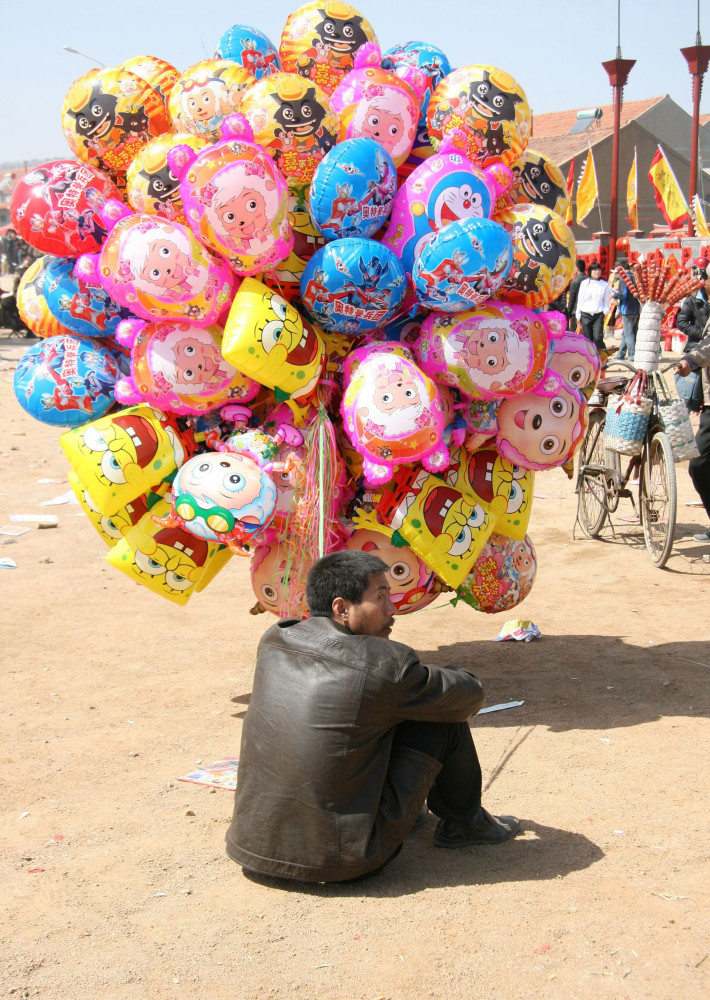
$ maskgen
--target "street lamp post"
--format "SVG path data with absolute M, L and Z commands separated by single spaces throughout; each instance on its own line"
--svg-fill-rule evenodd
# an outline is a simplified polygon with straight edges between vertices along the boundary
M 693 120 L 692 127 L 689 195 L 688 202 L 692 209 L 694 198 L 697 192 L 698 159 L 699 147 L 699 127 L 700 105 L 703 78 L 710 61 L 710 46 L 702 46 L 700 31 L 698 27 L 695 46 L 681 49 L 693 81 Z M 688 224 L 688 236 L 694 235 L 692 217 Z
M 601 64 L 607 73 L 614 94 L 614 117 L 612 163 L 610 217 L 609 226 L 609 270 L 614 268 L 616 257 L 616 242 L 618 234 L 618 180 L 621 110 L 623 99 L 623 88 L 627 81 L 630 72 L 636 61 L 621 58 L 621 48 L 618 44 L 615 59 Z

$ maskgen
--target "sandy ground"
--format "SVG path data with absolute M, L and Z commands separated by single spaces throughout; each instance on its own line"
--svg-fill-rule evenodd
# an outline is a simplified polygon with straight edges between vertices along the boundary
M 0 550 L 18 569 L 0 571 L 1 609 L 2 811 L 0 826 L 2 877 L 0 994 L 77 1000 L 300 997 L 309 1000 L 443 1000 L 559 998 L 594 1000 L 705 998 L 709 991 L 708 769 L 710 638 L 707 613 L 710 567 L 690 535 L 706 525 L 683 465 L 679 467 L 678 543 L 665 571 L 652 568 L 638 527 L 618 521 L 616 538 L 573 540 L 574 488 L 559 470 L 538 476 L 530 533 L 541 563 L 536 584 L 519 613 L 539 625 L 544 638 L 531 644 L 492 643 L 507 615 L 488 617 L 444 601 L 397 624 L 395 637 L 419 649 L 425 662 L 473 664 L 487 686 L 489 704 L 524 699 L 525 706 L 476 719 L 473 730 L 484 768 L 487 807 L 521 816 L 524 835 L 502 846 L 444 852 L 432 847 L 433 821 L 413 833 L 395 864 L 371 882 L 349 887 L 278 888 L 249 881 L 224 853 L 223 837 L 231 815 L 232 793 L 177 781 L 197 764 L 237 755 L 257 639 L 272 619 L 252 617 L 247 561 L 236 560 L 183 610 L 139 589 L 104 561 L 105 547 L 75 506 L 58 506 L 59 528 L 32 531 Z M 66 463 L 57 444 L 58 432 L 25 416 L 12 397 L 12 366 L 27 344 L 0 339 L 0 524 L 69 488 L 64 484 L 38 484 L 38 478 L 65 479 Z

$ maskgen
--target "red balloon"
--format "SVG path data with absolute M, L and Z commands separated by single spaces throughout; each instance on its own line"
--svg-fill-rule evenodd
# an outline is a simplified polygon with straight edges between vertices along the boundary
M 74 257 L 80 254 L 97 252 L 107 233 L 100 217 L 100 210 L 108 198 L 121 199 L 120 193 L 111 179 L 98 169 L 75 160 L 56 160 L 34 167 L 22 177 L 13 192 L 10 209 L 13 226 L 24 240 L 40 252 L 62 257 Z

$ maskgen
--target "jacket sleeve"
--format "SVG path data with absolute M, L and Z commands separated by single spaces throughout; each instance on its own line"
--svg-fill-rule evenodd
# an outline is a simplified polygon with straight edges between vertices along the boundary
M 450 667 L 428 667 L 420 663 L 413 652 L 405 661 L 398 680 L 393 683 L 393 695 L 392 714 L 397 721 L 463 722 L 477 713 L 484 704 L 485 697 L 481 681 L 467 670 Z
M 710 322 L 705 329 L 705 336 L 693 350 L 685 354 L 684 359 L 690 362 L 700 368 L 710 367 Z

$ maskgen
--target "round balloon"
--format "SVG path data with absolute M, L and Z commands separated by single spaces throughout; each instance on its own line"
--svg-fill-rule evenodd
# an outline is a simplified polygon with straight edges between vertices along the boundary
M 249 122 L 256 142 L 267 150 L 287 178 L 297 184 L 309 184 L 319 162 L 338 140 L 340 124 L 337 116 L 325 91 L 315 84 L 292 73 L 278 73 L 259 81 L 249 90 L 240 109 Z
M 221 36 L 215 55 L 216 59 L 230 60 L 239 64 L 257 80 L 280 71 L 281 66 L 277 49 L 265 35 L 254 28 L 236 23 Z
M 549 342 L 545 314 L 538 314 L 526 308 L 490 299 L 483 307 L 453 316 L 431 313 L 423 322 L 419 339 L 414 345 L 414 351 L 423 370 L 437 381 L 458 389 L 471 398 L 496 399 L 520 395 L 533 389 L 543 377 L 547 359 Z
M 313 319 L 326 329 L 350 335 L 364 334 L 385 325 L 400 308 L 406 289 L 406 277 L 400 261 L 392 251 L 375 241 L 355 237 L 336 240 L 326 245 L 311 258 L 301 278 L 301 298 Z
M 345 77 L 332 96 L 333 106 L 341 121 L 340 134 L 341 139 L 363 137 L 373 138 L 389 153 L 397 166 L 404 163 L 414 144 L 420 112 L 420 95 L 402 78 L 377 66 L 365 66 L 353 70 Z
M 177 146 L 186 146 L 195 151 L 203 150 L 207 144 L 206 140 L 184 133 L 168 133 L 151 140 L 141 148 L 128 169 L 126 177 L 126 196 L 129 203 L 136 212 L 159 215 L 173 221 L 186 223 L 180 192 L 179 179 L 174 173 L 168 161 L 168 153 Z
M 386 221 L 391 210 L 397 187 L 396 170 L 391 156 L 376 140 L 368 138 L 357 138 L 341 142 L 328 153 L 318 166 L 310 186 L 309 205 L 311 215 L 320 232 L 329 240 L 352 236 L 373 237 Z
M 130 316 L 129 310 L 113 301 L 98 282 L 88 284 L 73 275 L 75 264 L 73 260 L 53 259 L 46 268 L 43 291 L 49 309 L 62 325 L 72 332 L 85 336 L 102 337 L 113 337 L 120 321 Z
M 254 143 L 251 129 L 245 120 L 234 118 L 225 123 L 222 132 L 224 140 L 196 154 L 187 147 L 180 147 L 170 154 L 169 159 L 180 180 L 180 189 L 188 221 L 194 233 L 202 243 L 228 260 L 235 271 L 242 276 L 254 274 L 285 259 L 292 249 L 294 240 L 288 221 L 288 186 L 272 160 L 261 147 Z
M 389 567 L 386 573 L 390 588 L 389 596 L 395 607 L 394 615 L 408 614 L 426 607 L 434 601 L 442 591 L 442 584 L 433 571 L 415 553 L 409 546 L 394 546 L 391 541 L 391 532 L 385 533 L 368 529 L 358 529 L 352 535 L 345 546 L 348 550 L 369 552 L 381 558 Z
M 508 194 L 508 201 L 512 204 L 529 203 L 555 212 L 565 219 L 570 202 L 566 181 L 559 167 L 547 157 L 528 147 L 512 165 L 512 185 Z
M 19 404 L 32 416 L 45 423 L 68 427 L 76 427 L 103 415 L 114 403 L 113 391 L 118 371 L 116 363 L 111 354 L 96 341 L 66 335 L 49 337 L 29 348 L 17 364 L 14 379 L 14 391 Z
M 573 277 L 575 254 L 575 242 L 571 230 L 557 213 L 543 207 L 530 204 L 521 204 L 497 213 L 495 217 L 510 233 L 513 245 L 513 263 L 502 294 L 508 300 L 533 308 L 539 308 L 559 297 L 567 287 Z
M 489 65 L 473 65 L 457 69 L 442 80 L 433 93 L 427 113 L 429 134 L 435 146 L 451 131 L 462 133 L 460 140 L 466 153 L 480 165 L 484 166 L 497 161 L 510 165 L 518 159 L 527 145 L 531 129 L 531 113 L 524 91 L 513 77 L 501 70 Z
M 289 302 L 293 303 L 296 307 L 303 307 L 300 298 L 300 280 L 309 260 L 326 242 L 313 222 L 305 198 L 306 191 L 289 191 L 289 206 L 288 219 L 294 238 L 293 248 L 285 260 L 264 271 L 263 280 Z
M 435 234 L 423 246 L 413 265 L 412 278 L 414 289 L 420 304 L 436 311 L 457 312 L 480 305 L 495 294 L 506 279 L 512 263 L 512 247 L 510 237 L 503 227 L 488 219 L 467 218 L 450 224 L 443 230 Z
M 131 350 L 131 375 L 118 380 L 115 391 L 116 397 L 122 404 L 148 402 L 180 415 L 204 413 L 230 402 L 248 402 L 258 394 L 260 387 L 255 381 L 239 373 L 221 355 L 222 331 L 216 327 L 197 327 L 187 322 L 169 321 L 146 323 L 140 320 L 128 320 L 118 326 L 117 341 Z
M 259 610 L 282 616 L 287 603 L 291 607 L 296 604 L 296 615 L 305 618 L 308 614 L 308 607 L 304 590 L 299 589 L 295 594 L 293 589 L 297 582 L 290 578 L 288 571 L 287 552 L 284 546 L 280 544 L 273 532 L 268 531 L 269 537 L 255 547 L 250 563 L 251 585 L 258 602 L 258 607 L 254 613 Z
M 412 41 L 389 48 L 383 55 L 381 63 L 383 68 L 392 72 L 406 80 L 412 79 L 415 71 L 425 76 L 425 86 L 421 96 L 422 116 L 421 120 L 426 128 L 426 113 L 432 94 L 442 79 L 452 71 L 449 60 L 441 50 L 430 43 L 418 41 Z
M 494 532 L 482 549 L 471 571 L 456 592 L 458 597 L 476 610 L 489 614 L 508 611 L 521 603 L 530 592 L 536 575 L 537 563 L 534 547 L 528 536 L 521 540 L 516 540 Z
M 180 75 L 177 69 L 167 62 L 157 57 L 149 55 L 141 55 L 130 58 L 119 65 L 119 69 L 127 70 L 143 79 L 160 94 L 164 102 L 167 102 L 171 92 Z
M 36 336 L 44 338 L 64 334 L 70 334 L 73 332 L 62 324 L 50 309 L 44 294 L 44 284 L 47 270 L 56 259 L 50 256 L 44 256 L 34 261 L 22 275 L 16 294 L 18 311 L 23 322 Z
M 20 236 L 36 250 L 58 256 L 74 257 L 85 252 L 91 253 L 99 249 L 106 235 L 106 229 L 100 218 L 100 211 L 108 198 L 120 199 L 119 191 L 109 177 L 94 167 L 71 160 L 59 160 L 44 163 L 34 167 L 23 176 L 13 191 L 10 209 L 12 224 Z
M 80 159 L 97 167 L 117 173 L 125 172 L 141 146 L 152 137 L 168 131 L 167 113 L 164 98 L 145 80 L 128 70 L 105 68 L 98 70 L 92 70 L 74 82 L 66 94 L 62 111 L 62 123 L 64 134 L 71 149 Z
M 498 428 L 496 446 L 502 457 L 522 468 L 540 470 L 561 466 L 571 458 L 583 436 L 587 421 L 587 403 L 579 391 L 571 386 L 555 373 L 547 371 L 545 379 L 531 392 L 518 397 L 504 399 L 498 407 L 497 418 Z
M 366 43 L 376 42 L 374 30 L 368 21 L 353 7 L 339 0 L 328 0 L 324 3 L 319 1 L 303 5 L 289 15 L 282 33 L 279 50 L 284 71 L 295 73 L 316 83 L 328 94 L 332 94 L 345 74 L 353 69 L 355 52 Z
M 85 280 L 99 280 L 110 296 L 134 314 L 148 320 L 173 317 L 187 319 L 200 326 L 208 326 L 218 320 L 231 302 L 235 281 L 226 264 L 212 255 L 197 240 L 188 228 L 155 215 L 132 214 L 119 202 L 111 202 L 106 208 L 103 218 L 116 221 L 99 255 L 84 255 L 77 263 L 77 275 Z
M 187 69 L 180 77 L 171 91 L 168 106 L 173 131 L 184 131 L 212 142 L 220 138 L 222 121 L 239 110 L 245 91 L 256 81 L 249 71 L 227 59 L 202 60 Z

